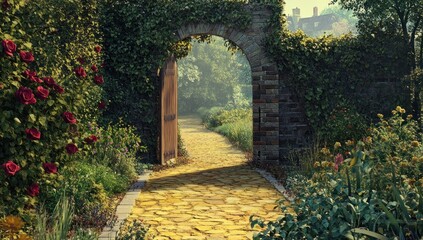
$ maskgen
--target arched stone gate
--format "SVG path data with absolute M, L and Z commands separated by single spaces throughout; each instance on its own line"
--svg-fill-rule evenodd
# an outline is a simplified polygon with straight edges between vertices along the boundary
M 252 72 L 253 104 L 253 148 L 254 160 L 262 161 L 284 161 L 287 157 L 290 149 L 304 146 L 304 135 L 307 128 L 302 108 L 290 91 L 284 84 L 284 75 L 279 73 L 276 63 L 266 55 L 264 47 L 264 40 L 268 33 L 266 30 L 267 22 L 272 14 L 266 7 L 247 7 L 252 16 L 251 26 L 245 30 L 239 30 L 234 27 L 230 27 L 220 24 L 210 24 L 194 23 L 181 27 L 175 34 L 179 41 L 188 37 L 196 35 L 214 35 L 222 37 L 231 41 L 237 45 L 245 54 L 250 64 Z

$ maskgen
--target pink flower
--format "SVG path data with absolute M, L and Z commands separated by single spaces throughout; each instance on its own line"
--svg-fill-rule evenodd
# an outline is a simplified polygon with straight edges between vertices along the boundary
M 2 167 L 5 172 L 8 176 L 13 176 L 21 169 L 19 165 L 15 164 L 13 161 L 9 160 L 9 161 L 3 164 L 2 163 Z
M 342 154 L 338 153 L 335 157 L 335 161 L 334 168 L 337 172 L 338 170 L 340 165 L 343 163 L 344 159 Z

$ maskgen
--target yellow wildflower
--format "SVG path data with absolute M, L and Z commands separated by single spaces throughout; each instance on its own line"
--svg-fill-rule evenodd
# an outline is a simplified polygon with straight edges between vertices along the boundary
M 411 144 L 413 147 L 419 147 L 420 145 L 421 144 L 417 141 L 412 141 Z
M 351 167 L 355 165 L 357 160 L 356 158 L 352 158 L 350 164 Z
M 378 115 L 377 113 L 377 117 L 381 119 L 385 116 L 384 115 L 379 113 Z
M 2 230 L 6 232 L 15 233 L 19 232 L 20 228 L 21 230 L 24 225 L 24 224 L 23 220 L 20 217 L 11 215 L 9 215 L 0 220 L 0 230 Z
M 413 115 L 409 114 L 407 117 L 408 120 L 411 120 L 413 117 Z
M 33 238 L 29 236 L 25 233 L 20 233 L 18 236 L 17 240 L 33 240 Z
M 397 111 L 396 110 L 392 110 L 392 115 L 396 115 L 397 113 Z
M 324 155 L 329 155 L 330 153 L 329 149 L 325 147 L 321 149 L 321 153 L 326 154 Z
M 316 168 L 320 167 L 320 163 L 319 162 L 315 162 L 313 166 L 315 168 Z
M 334 146 L 334 149 L 337 149 L 341 147 L 341 143 L 340 142 L 336 142 Z
M 365 139 L 365 142 L 371 144 L 372 142 L 372 138 L 373 137 L 369 136 Z
M 409 166 L 408 163 L 409 162 L 402 161 L 404 162 L 400 162 L 400 167 L 403 167 L 404 168 Z
M 412 157 L 412 162 L 418 162 L 419 160 L 419 158 L 415 156 Z
M 354 141 L 350 140 L 349 140 L 346 142 L 344 143 L 348 146 L 350 146 L 354 145 Z
M 401 112 L 399 113 L 404 114 L 406 112 L 405 109 L 404 109 L 399 106 L 397 106 L 395 110 L 398 112 Z

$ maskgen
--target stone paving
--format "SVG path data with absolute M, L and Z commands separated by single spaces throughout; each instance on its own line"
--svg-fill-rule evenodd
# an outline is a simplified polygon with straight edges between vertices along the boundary
M 202 127 L 200 121 L 195 118 L 181 118 L 180 121 L 182 137 L 190 156 L 191 163 L 158 172 L 152 173 L 145 187 L 137 199 L 129 219 L 138 218 L 142 219 L 150 226 L 150 234 L 154 235 L 153 239 L 252 239 L 254 230 L 250 228 L 249 217 L 254 214 L 269 220 L 274 220 L 279 216 L 280 212 L 276 207 L 275 201 L 282 197 L 278 191 L 258 173 L 246 165 L 246 159 L 243 153 L 235 148 L 223 137 Z

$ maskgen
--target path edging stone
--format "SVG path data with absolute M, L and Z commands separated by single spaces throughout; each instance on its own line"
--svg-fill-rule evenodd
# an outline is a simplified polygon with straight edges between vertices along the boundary
M 101 240 L 106 240 L 112 239 L 114 240 L 116 236 L 121 224 L 129 217 L 135 204 L 135 202 L 141 192 L 141 190 L 145 185 L 152 171 L 146 171 L 139 175 L 137 181 L 131 185 L 130 189 L 127 192 L 119 204 L 116 209 L 115 215 L 117 216 L 117 219 L 113 226 L 106 226 L 101 233 L 98 239 Z
M 287 194 L 287 191 L 283 185 L 272 175 L 268 172 L 262 169 L 256 168 L 253 169 L 257 172 L 271 184 L 273 185 L 275 189 L 281 193 L 287 200 L 292 201 L 295 199 L 291 196 Z

